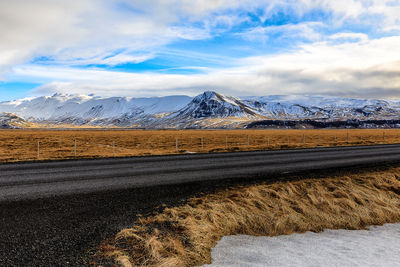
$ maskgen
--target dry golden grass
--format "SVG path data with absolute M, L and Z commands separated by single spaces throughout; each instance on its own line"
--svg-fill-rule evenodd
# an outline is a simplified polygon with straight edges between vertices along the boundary
M 191 199 L 183 206 L 167 208 L 161 213 L 147 218 L 140 219 L 130 228 L 122 230 L 111 240 L 104 242 L 100 248 L 99 257 L 113 260 L 117 265 L 128 266 L 192 266 L 210 263 L 210 250 L 222 236 L 239 234 L 271 236 L 309 231 L 320 231 L 324 229 L 362 229 L 369 225 L 378 225 L 400 221 L 400 166 L 383 172 L 377 171 L 367 174 L 363 173 L 324 178 L 282 182 L 238 187 Z
M 260 150 L 324 146 L 336 146 L 383 143 L 396 143 L 400 141 L 400 130 L 396 129 L 386 130 L 109 130 L 0 130 L 0 162 L 28 160 L 39 160 L 102 157 L 147 155 L 154 155 L 195 152 L 200 153 L 223 151 Z M 74 146 L 74 140 L 76 140 L 76 156 Z M 176 150 L 176 140 L 178 140 L 178 150 Z M 39 156 L 37 151 L 39 141 Z M 346 140 L 349 133 L 349 141 Z

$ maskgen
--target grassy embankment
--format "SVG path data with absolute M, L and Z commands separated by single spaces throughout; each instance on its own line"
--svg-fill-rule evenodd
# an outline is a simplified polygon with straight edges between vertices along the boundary
M 99 258 L 110 260 L 121 266 L 192 266 L 210 263 L 210 250 L 222 236 L 240 234 L 273 236 L 298 232 L 313 231 L 317 232 L 326 229 L 362 229 L 369 225 L 380 225 L 386 223 L 400 222 L 400 166 L 391 169 L 377 170 L 369 173 L 361 172 L 354 174 L 344 173 L 335 177 L 315 177 L 311 179 L 235 187 L 211 194 L 190 199 L 182 206 L 166 208 L 160 213 L 146 218 L 142 218 L 135 222 L 132 227 L 121 231 L 112 239 L 104 242 L 100 247 Z
M 0 130 L 0 162 L 28 160 L 38 160 L 80 158 L 169 154 L 193 152 L 199 153 L 233 151 L 279 149 L 324 146 L 339 146 L 384 143 L 400 143 L 400 130 L 396 129 L 386 130 L 371 130 L 366 130 L 157 130 L 67 130 L 63 131 L 49 130 Z

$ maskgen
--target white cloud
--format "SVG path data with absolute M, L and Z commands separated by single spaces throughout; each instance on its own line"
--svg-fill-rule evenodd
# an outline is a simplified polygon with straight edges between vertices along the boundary
M 347 41 L 345 40 L 353 41 L 367 41 L 368 39 L 368 35 L 362 33 L 344 32 L 341 32 L 328 36 L 328 39 L 333 40 Z
M 234 95 L 300 94 L 321 94 L 359 97 L 400 98 L 400 37 L 387 37 L 382 39 L 336 44 L 326 42 L 304 45 L 298 50 L 282 54 L 267 56 L 253 57 L 237 62 L 238 67 L 226 69 L 208 69 L 206 73 L 186 75 L 151 73 L 126 73 L 91 69 L 81 70 L 70 68 L 49 68 L 34 66 L 28 66 L 15 68 L 15 78 L 23 78 L 47 83 L 31 92 L 36 95 L 51 94 L 56 92 L 84 94 L 94 93 L 98 95 L 109 96 L 113 95 L 136 96 L 166 95 L 173 94 L 185 94 L 194 95 L 205 90 L 215 90 Z
M 26 1 L 16 0 L 14 1 L 0 1 L 0 32 L 1 36 L 0 49 L 0 67 L 4 68 L 8 66 L 20 63 L 32 56 L 50 52 L 54 52 L 54 43 L 60 41 L 61 34 L 64 42 L 63 45 L 67 46 L 71 44 L 72 39 L 76 40 L 82 32 L 78 30 L 72 35 L 72 28 L 67 26 L 79 22 L 77 15 L 81 9 L 85 7 L 85 1 L 70 3 L 58 1 L 47 1 L 43 0 L 35 1 Z
M 198 40 L 211 38 L 211 35 L 208 29 L 195 28 L 191 27 L 192 28 L 174 26 L 167 29 L 166 35 L 169 36 L 169 35 L 173 37 L 178 37 L 182 39 L 191 40 Z
M 69 66 L 80 65 L 82 66 L 96 64 L 101 65 L 114 66 L 127 63 L 138 63 L 143 62 L 149 59 L 154 58 L 154 54 L 150 53 L 134 54 L 133 52 L 132 54 L 126 51 L 119 53 L 115 53 L 111 51 L 110 52 L 104 53 L 100 55 L 94 54 L 96 55 L 89 55 L 85 57 L 81 58 L 73 58 L 66 56 L 61 57 L 57 57 L 53 60 L 59 65 L 65 65 Z M 42 61 L 40 60 L 36 60 L 36 63 L 50 63 L 48 58 Z
M 320 22 L 303 22 L 305 23 L 291 24 L 287 24 L 276 26 L 272 26 L 260 27 L 262 26 L 255 27 L 238 34 L 240 36 L 248 40 L 253 41 L 259 41 L 266 42 L 268 39 L 273 38 L 276 40 L 287 38 L 298 38 L 315 41 L 321 39 L 321 34 L 316 30 L 324 26 L 324 24 Z
M 261 95 L 268 94 L 314 93 L 364 96 L 381 94 L 386 97 L 399 96 L 399 86 L 400 38 L 394 34 L 400 30 L 400 2 L 391 0 L 298 0 L 170 0 L 82 0 L 78 1 L 56 0 L 0 0 L 0 73 L 4 79 L 38 81 L 46 84 L 35 90 L 34 94 L 51 93 L 57 91 L 68 93 L 96 93 L 100 95 L 139 95 L 194 94 L 206 89 L 214 89 L 238 95 L 255 94 Z M 304 22 L 279 26 L 255 27 L 241 35 L 250 40 L 265 40 L 271 35 L 281 34 L 281 38 L 294 37 L 308 39 L 314 43 L 294 47 L 290 53 L 253 57 L 233 61 L 222 57 L 187 51 L 183 53 L 166 49 L 166 45 L 178 39 L 197 40 L 210 38 L 249 19 L 246 14 L 261 9 L 265 12 L 255 12 L 262 22 L 282 11 L 299 18 L 311 10 L 324 10 L 331 14 L 327 21 Z M 74 69 L 69 66 L 92 64 L 116 65 L 128 62 L 138 63 L 157 56 L 157 52 L 202 59 L 234 66 L 227 69 L 206 69 L 204 74 L 177 75 L 153 73 L 137 74 L 88 69 Z M 375 32 L 394 35 L 395 36 L 375 39 L 362 33 L 346 31 L 323 36 L 319 30 L 323 27 L 339 28 L 353 23 L 369 27 Z M 42 57 L 39 61 L 54 62 L 54 67 L 36 66 L 32 59 Z
M 210 38 L 210 32 L 206 28 L 193 27 L 189 24 L 185 26 L 173 26 L 181 23 L 181 18 L 185 17 L 193 21 L 202 19 L 204 15 L 226 5 L 227 1 L 187 1 L 183 0 L 175 1 L 140 1 L 116 0 L 112 1 L 102 0 L 83 0 L 77 1 L 55 0 L 1 0 L 0 5 L 0 71 L 22 63 L 28 62 L 36 57 L 50 58 L 52 63 L 77 65 L 89 62 L 95 64 L 105 64 L 109 63 L 113 65 L 125 62 L 137 62 L 148 59 L 149 54 L 154 54 L 156 49 L 179 38 L 192 40 Z M 124 53 L 108 57 L 118 51 L 123 49 Z
M 118 50 L 128 51 L 111 62 L 113 64 L 117 61 L 137 62 L 141 59 L 145 60 L 149 54 L 154 54 L 158 48 L 180 38 L 191 40 L 208 39 L 223 28 L 228 29 L 248 19 L 245 14 L 261 8 L 266 10 L 259 16 L 264 20 L 279 12 L 294 12 L 300 15 L 314 9 L 319 9 L 332 12 L 335 16 L 330 20 L 338 23 L 347 20 L 351 22 L 361 21 L 366 23 L 373 16 L 376 28 L 388 31 L 399 30 L 400 4 L 391 0 L 338 0 L 334 1 L 326 0 L 261 0 L 257 1 L 249 0 L 150 0 L 146 1 L 136 0 L 82 0 L 78 1 L 56 0 L 1 0 L 0 5 L 0 70 L 29 61 L 36 57 L 48 57 L 61 64 L 74 61 L 107 63 L 104 58 Z M 276 32 L 282 32 L 287 35 L 297 35 L 314 40 L 319 39 L 312 23 L 300 23 L 295 25 L 290 25 L 256 28 L 246 33 L 249 38 Z

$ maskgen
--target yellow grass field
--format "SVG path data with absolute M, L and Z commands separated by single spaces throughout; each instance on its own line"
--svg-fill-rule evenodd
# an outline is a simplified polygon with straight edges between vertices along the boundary
M 387 143 L 400 143 L 400 129 L 369 129 L 339 130 L 335 129 L 329 130 L 110 130 L 48 130 L 30 129 L 28 130 L 0 130 L 0 162 L 24 161 L 33 160 L 49 160 L 79 158 L 110 157 L 115 157 L 185 153 L 199 153 L 254 150 L 267 150 L 293 148 L 325 146 L 369 145 Z
M 122 230 L 113 238 L 105 241 L 100 247 L 97 262 L 107 258 L 118 266 L 130 267 L 135 266 L 196 266 L 211 263 L 210 251 L 223 236 L 241 234 L 260 236 L 275 236 L 310 231 L 319 232 L 325 229 L 363 229 L 369 225 L 380 225 L 386 223 L 400 222 L 400 166 L 384 170 L 371 170 L 367 172 L 353 173 L 344 172 L 333 176 L 318 176 L 304 180 L 267 183 L 229 188 L 218 192 L 189 199 L 185 204 L 175 207 L 168 207 L 158 214 L 142 217 L 135 221 L 131 227 Z

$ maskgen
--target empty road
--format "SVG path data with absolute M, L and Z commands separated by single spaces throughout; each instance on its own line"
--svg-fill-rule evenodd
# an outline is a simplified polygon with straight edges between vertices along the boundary
M 0 266 L 79 266 L 88 264 L 87 255 L 92 254 L 98 244 L 103 240 L 112 236 L 121 229 L 130 225 L 139 213 L 145 215 L 149 214 L 162 204 L 177 205 L 180 201 L 200 192 L 212 192 L 217 188 L 225 188 L 232 181 L 245 182 L 256 179 L 278 179 L 288 173 L 302 173 L 317 170 L 338 170 L 345 167 L 354 168 L 400 163 L 400 145 L 377 145 L 372 146 L 325 148 L 271 151 L 245 152 L 124 158 L 78 160 L 0 164 Z
M 136 187 L 148 187 L 152 186 L 231 178 L 247 178 L 278 173 L 294 172 L 319 169 L 352 166 L 400 161 L 400 145 L 386 145 L 351 147 L 305 149 L 273 151 L 242 152 L 209 154 L 161 156 L 128 158 L 78 160 L 51 162 L 38 162 L 0 165 L 0 201 L 32 199 L 60 195 L 82 193 L 87 193 Z

